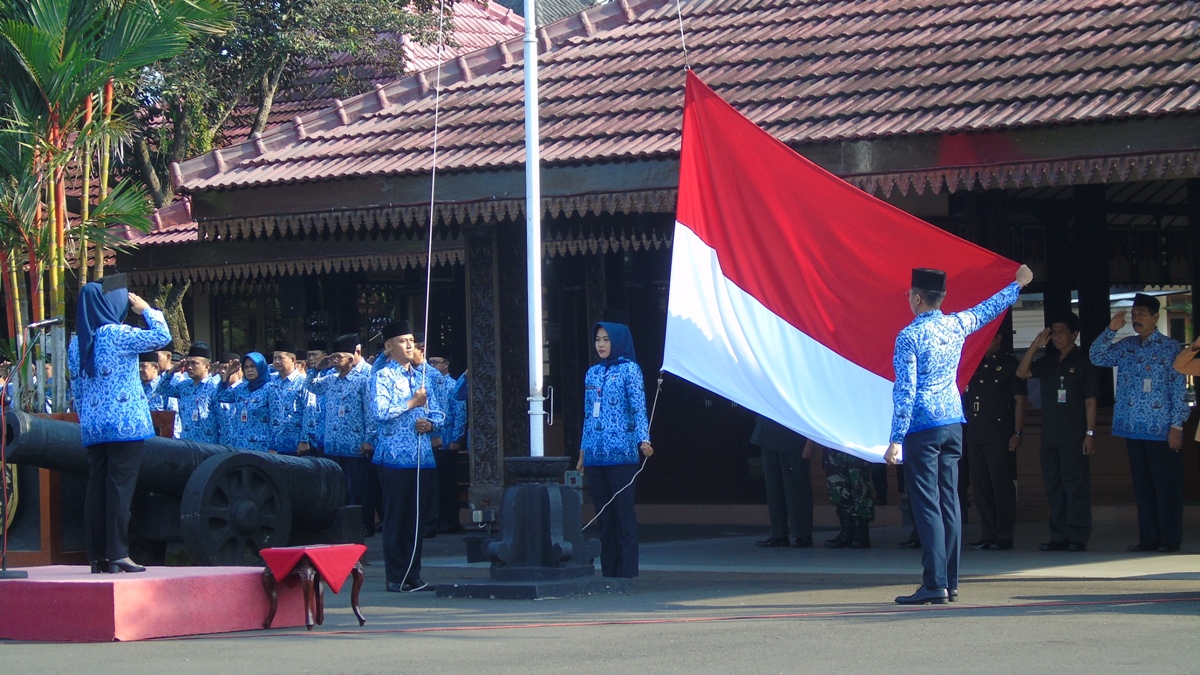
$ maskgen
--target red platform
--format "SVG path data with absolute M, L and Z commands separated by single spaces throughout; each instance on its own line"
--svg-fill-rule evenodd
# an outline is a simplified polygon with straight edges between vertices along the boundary
M 262 629 L 270 605 L 262 584 L 263 567 L 152 567 L 142 574 L 90 574 L 87 566 L 49 566 L 26 568 L 28 579 L 0 580 L 0 638 L 52 642 L 108 642 Z M 278 587 L 279 605 L 273 626 L 277 628 L 305 625 L 304 597 L 298 583 L 289 583 Z

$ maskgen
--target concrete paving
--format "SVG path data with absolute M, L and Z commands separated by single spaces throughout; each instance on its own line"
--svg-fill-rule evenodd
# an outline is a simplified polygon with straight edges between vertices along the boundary
M 643 527 L 642 573 L 629 594 L 528 601 L 437 599 L 430 593 L 384 593 L 378 538 L 371 539 L 362 604 L 369 623 L 359 629 L 344 596 L 327 595 L 327 622 L 312 632 L 290 629 L 107 645 L 59 645 L 0 642 L 0 673 L 304 673 L 651 672 L 675 673 L 866 672 L 1200 672 L 1200 520 L 1191 508 L 1184 550 L 1178 554 L 1130 554 L 1123 547 L 1133 541 L 1128 522 L 1099 523 L 1087 552 L 1042 553 L 1036 544 L 1045 538 L 1044 524 L 1022 524 L 1014 551 L 964 551 L 959 604 L 905 609 L 892 603 L 894 596 L 911 592 L 920 581 L 920 554 L 893 546 L 906 535 L 898 528 L 875 528 L 870 550 L 829 550 L 819 544 L 830 535 L 819 532 L 815 549 L 757 548 L 752 544 L 763 532 L 738 527 Z M 466 564 L 461 537 L 427 539 L 423 576 L 429 582 L 486 578 L 487 564 Z

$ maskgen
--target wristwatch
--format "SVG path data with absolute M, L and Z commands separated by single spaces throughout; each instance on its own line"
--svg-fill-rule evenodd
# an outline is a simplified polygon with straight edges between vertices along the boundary
M 1094 430 L 1087 430 L 1086 433 L 1087 436 L 1092 437 L 1096 434 L 1095 433 Z

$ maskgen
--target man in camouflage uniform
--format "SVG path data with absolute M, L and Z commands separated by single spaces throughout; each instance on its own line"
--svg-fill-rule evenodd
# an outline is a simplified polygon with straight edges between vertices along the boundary
M 871 476 L 871 463 L 840 451 L 825 447 L 822 460 L 830 499 L 836 510 L 841 528 L 837 536 L 825 542 L 825 546 L 831 548 L 870 548 L 869 525 L 875 514 L 875 494 Z

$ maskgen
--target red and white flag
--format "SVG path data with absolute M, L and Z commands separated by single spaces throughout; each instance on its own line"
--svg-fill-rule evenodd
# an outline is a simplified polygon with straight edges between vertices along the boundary
M 956 237 L 866 193 L 810 162 L 742 116 L 689 71 L 687 75 L 679 188 L 663 369 L 776 421 L 817 442 L 874 461 L 881 461 L 890 435 L 894 373 L 891 359 L 897 333 L 914 318 L 904 295 L 911 286 L 911 268 L 932 267 L 948 273 L 944 312 L 958 311 L 978 304 L 1012 281 L 1017 263 Z M 960 365 L 958 386 L 963 387 L 979 363 L 1000 320 L 969 338 Z

